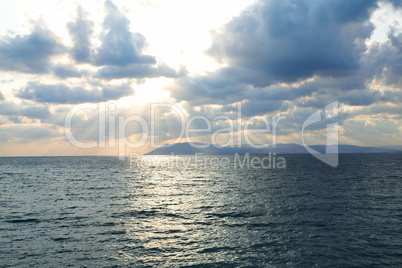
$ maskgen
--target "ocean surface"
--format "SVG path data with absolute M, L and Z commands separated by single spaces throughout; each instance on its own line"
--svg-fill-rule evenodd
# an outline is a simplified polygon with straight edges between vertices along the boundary
M 196 161 L 194 156 L 161 157 L 149 156 L 123 161 L 113 157 L 52 157 L 0 158 L 0 267 L 77 267 L 315 267 L 402 267 L 402 154 L 340 154 L 340 165 L 335 169 L 308 155 L 285 155 L 286 166 L 276 167 L 280 159 L 271 159 L 271 166 L 259 162 L 263 156 L 250 156 L 251 167 L 232 156 L 200 156 Z

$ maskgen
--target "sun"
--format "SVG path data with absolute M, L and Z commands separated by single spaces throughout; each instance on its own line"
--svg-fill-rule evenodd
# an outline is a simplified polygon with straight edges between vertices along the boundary
M 134 104 L 139 105 L 143 105 L 151 103 L 158 103 L 166 101 L 170 98 L 170 91 L 162 89 L 171 82 L 169 78 L 154 78 L 152 79 L 147 79 L 146 82 L 135 87 Z

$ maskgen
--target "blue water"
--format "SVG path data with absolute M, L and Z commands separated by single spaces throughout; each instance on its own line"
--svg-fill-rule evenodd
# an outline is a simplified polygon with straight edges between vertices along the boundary
M 351 154 L 340 156 L 340 165 L 336 168 L 329 167 L 308 155 L 286 155 L 286 169 L 248 168 L 233 167 L 221 168 L 191 165 L 186 170 L 180 164 L 169 165 L 173 160 L 166 160 L 164 168 L 156 165 L 130 166 L 130 161 L 121 161 L 113 157 L 88 157 L 0 158 L 0 267 L 21 266 L 49 267 L 72 266 L 102 267 L 121 266 L 146 267 L 393 267 L 402 267 L 402 154 Z M 178 163 L 183 159 L 189 159 L 189 155 L 173 158 Z M 152 163 L 152 157 L 147 157 L 148 163 Z

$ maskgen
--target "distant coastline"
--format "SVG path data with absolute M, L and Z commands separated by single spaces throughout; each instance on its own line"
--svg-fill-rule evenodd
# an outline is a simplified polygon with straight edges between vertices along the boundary
M 305 146 L 293 143 L 289 144 L 276 144 L 276 146 L 267 146 L 262 148 L 244 147 L 224 147 L 212 144 L 194 143 L 176 143 L 164 145 L 146 154 L 147 155 L 192 155 L 196 154 L 215 155 L 249 154 L 258 155 L 265 155 L 270 153 L 283 154 L 309 154 Z M 392 146 L 392 150 L 391 146 L 379 147 L 367 147 L 351 145 L 338 145 L 338 153 L 344 154 L 345 153 L 402 153 L 402 146 Z M 326 149 L 327 149 L 325 145 L 313 145 L 308 147 L 320 153 L 325 153 Z

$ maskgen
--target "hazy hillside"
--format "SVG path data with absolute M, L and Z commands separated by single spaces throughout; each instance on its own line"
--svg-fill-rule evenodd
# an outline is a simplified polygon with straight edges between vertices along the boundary
M 271 146 L 259 149 L 250 147 L 222 147 L 199 143 L 193 143 L 198 146 L 202 146 L 206 148 L 197 148 L 189 143 L 177 143 L 175 144 L 171 144 L 165 145 L 150 152 L 146 155 L 168 155 L 172 154 L 179 155 L 193 155 L 197 153 L 209 155 L 219 155 L 242 154 L 268 154 L 269 152 L 279 154 L 304 154 L 309 153 L 304 146 L 297 144 L 277 144 L 275 147 Z M 339 153 L 389 153 L 402 152 L 402 150 L 386 148 L 368 147 L 363 147 L 351 145 L 339 145 L 338 148 Z M 326 147 L 325 145 L 313 145 L 309 148 L 321 153 L 325 153 Z

